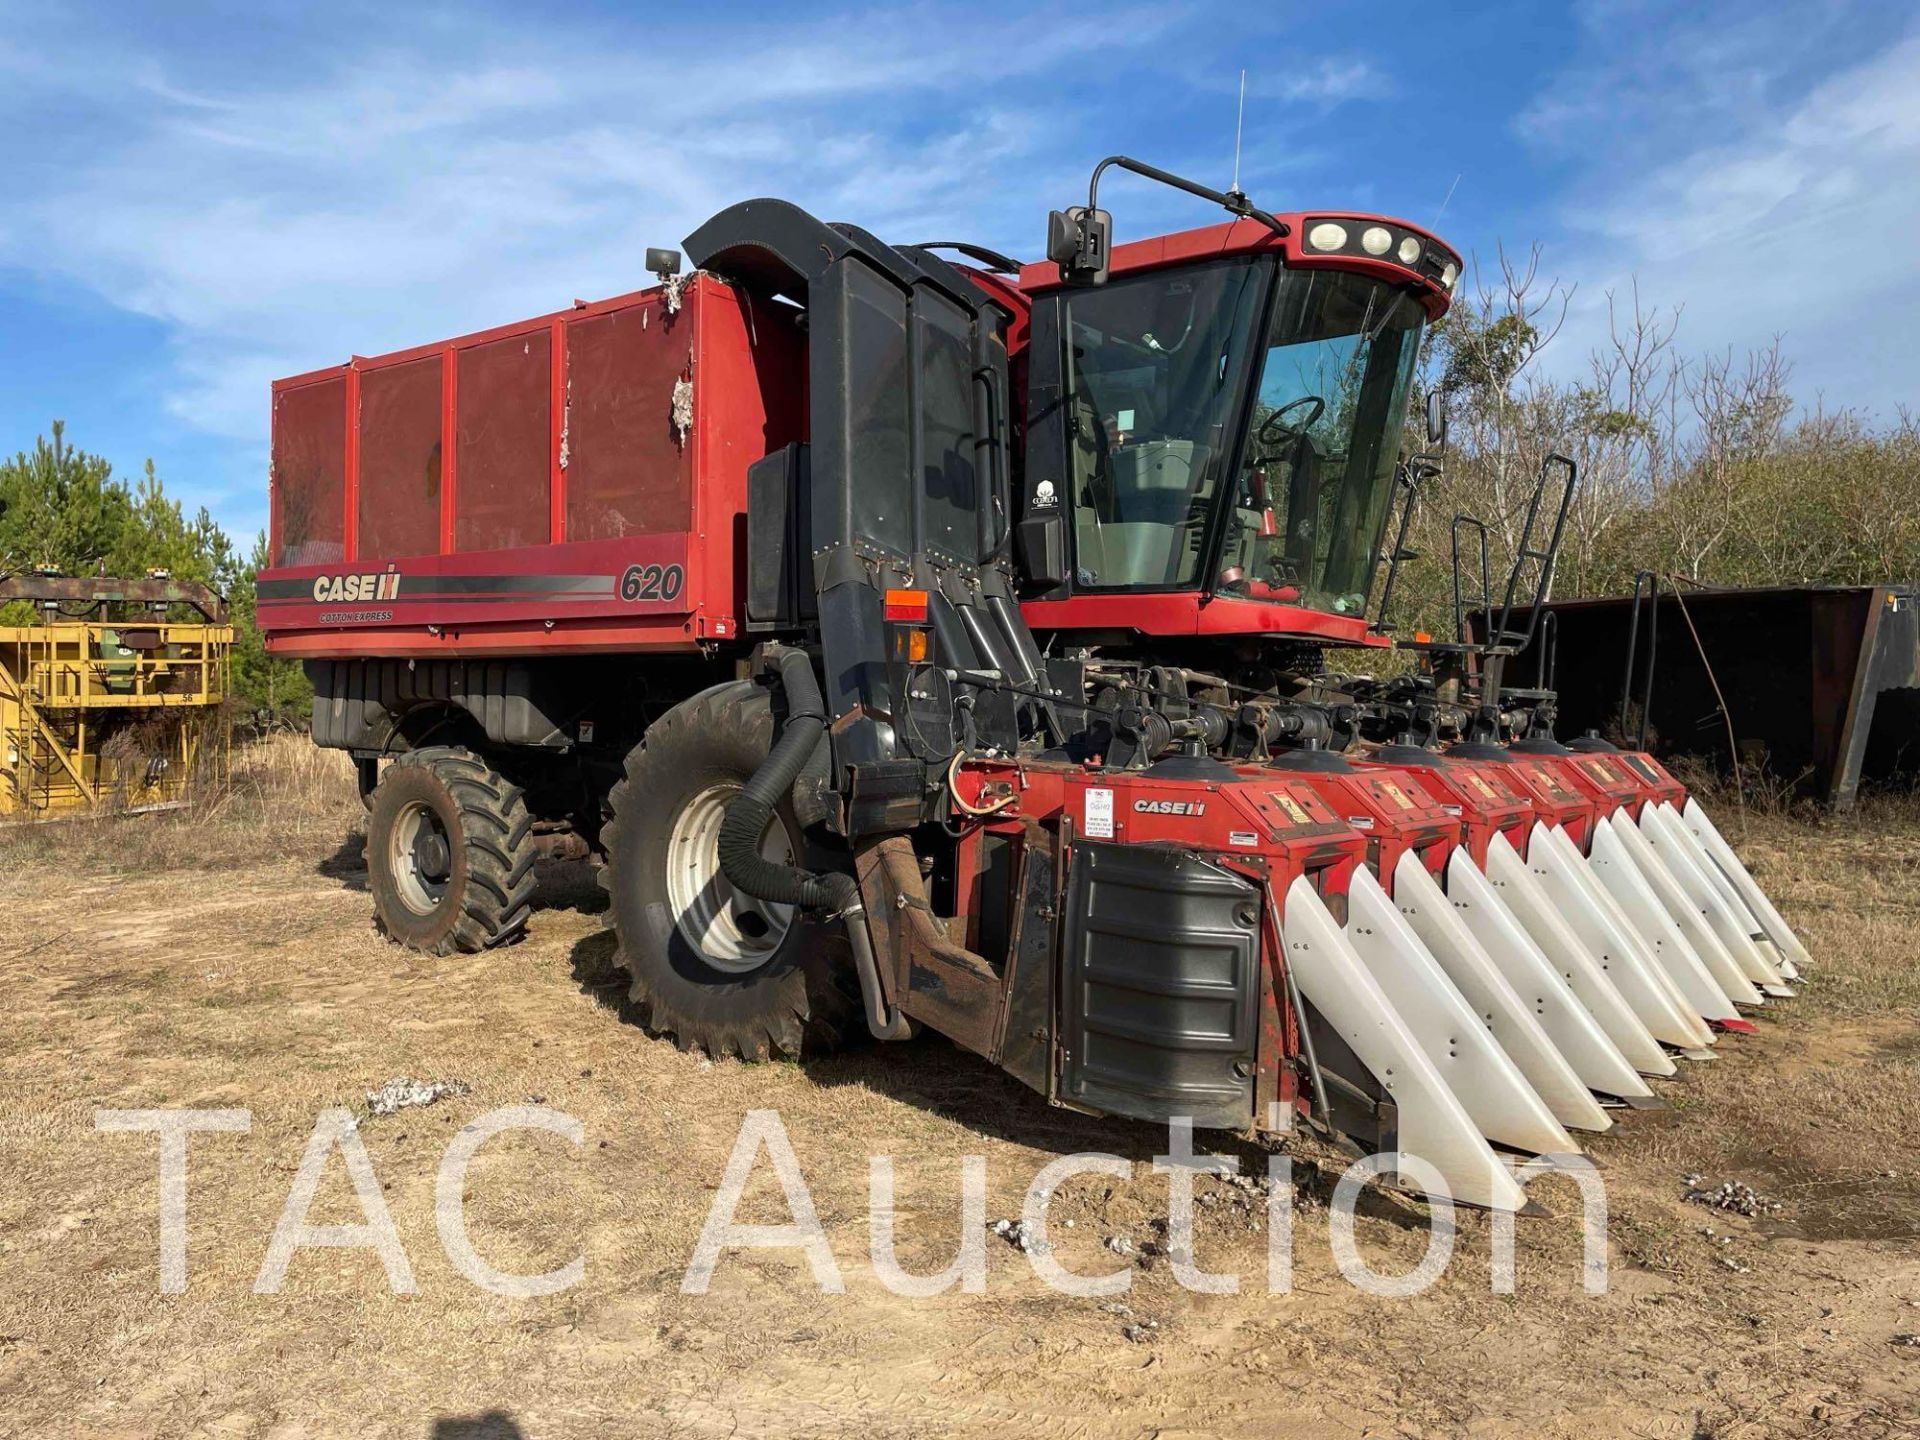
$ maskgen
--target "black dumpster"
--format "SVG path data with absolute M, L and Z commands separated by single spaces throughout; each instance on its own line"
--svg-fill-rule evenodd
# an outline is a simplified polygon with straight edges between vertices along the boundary
M 1615 741 L 1638 739 L 1644 718 L 1647 746 L 1660 756 L 1696 756 L 1730 772 L 1736 747 L 1740 765 L 1841 810 L 1851 806 L 1861 783 L 1920 773 L 1920 596 L 1911 588 L 1888 586 L 1703 589 L 1662 583 L 1656 602 L 1642 597 L 1637 633 L 1631 596 L 1550 602 L 1533 645 L 1510 663 L 1508 684 L 1532 684 L 1545 648 L 1559 697 L 1557 733 L 1565 740 L 1593 731 Z M 1622 708 L 1629 648 L 1634 650 L 1632 700 Z M 1473 616 L 1475 633 L 1483 632 L 1485 617 Z

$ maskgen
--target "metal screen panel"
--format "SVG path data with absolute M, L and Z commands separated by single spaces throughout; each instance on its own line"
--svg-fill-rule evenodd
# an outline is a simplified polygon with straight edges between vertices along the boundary
M 693 301 L 677 316 L 667 317 L 659 300 L 648 302 L 567 324 L 567 407 L 565 419 L 566 535 L 567 540 L 607 539 L 633 534 L 686 531 L 691 517 L 691 445 L 681 443 L 670 418 L 674 383 L 690 369 L 694 328 Z
M 462 551 L 503 549 L 547 543 L 550 537 L 551 391 L 551 340 L 545 329 L 482 344 L 459 352 L 456 395 L 455 549 Z
M 285 566 L 337 563 L 344 555 L 345 376 L 341 375 L 281 391 L 275 395 L 272 446 L 272 499 L 277 550 L 275 564 Z
M 442 470 L 442 359 L 435 356 L 364 372 L 360 378 L 357 552 L 360 559 L 388 559 L 438 553 Z

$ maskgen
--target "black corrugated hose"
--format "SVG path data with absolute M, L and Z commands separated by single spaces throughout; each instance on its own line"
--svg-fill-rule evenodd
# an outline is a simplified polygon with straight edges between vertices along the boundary
M 863 900 L 857 880 L 842 872 L 817 873 L 772 861 L 759 854 L 759 844 L 780 798 L 787 794 L 825 735 L 828 717 L 810 658 L 802 651 L 788 648 L 778 658 L 778 672 L 787 703 L 788 714 L 773 748 L 728 808 L 717 842 L 720 871 L 737 890 L 767 901 L 829 911 L 843 919 L 854 954 L 870 1030 L 881 1039 L 903 1039 L 911 1033 L 909 1022 L 885 1003 L 866 926 Z
M 744 893 L 772 902 L 841 911 L 861 903 L 857 882 L 843 874 L 821 875 L 768 860 L 759 853 L 759 844 L 780 798 L 788 793 L 826 732 L 826 711 L 810 659 L 803 651 L 788 649 L 781 654 L 777 668 L 788 707 L 787 718 L 771 751 L 729 806 L 717 842 L 720 869 L 730 883 Z

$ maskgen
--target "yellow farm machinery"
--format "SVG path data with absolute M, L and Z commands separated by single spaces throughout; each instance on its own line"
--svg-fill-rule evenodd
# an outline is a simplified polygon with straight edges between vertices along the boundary
M 200 786 L 223 777 L 228 759 L 224 704 L 228 692 L 232 635 L 223 601 L 204 586 L 157 575 L 139 581 L 30 574 L 0 577 L 0 617 L 20 622 L 0 625 L 0 820 L 39 820 L 95 811 L 151 810 L 184 804 Z

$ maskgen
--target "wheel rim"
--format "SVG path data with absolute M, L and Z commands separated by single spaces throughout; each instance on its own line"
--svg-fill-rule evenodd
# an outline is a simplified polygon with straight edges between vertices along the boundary
M 729 804 L 741 791 L 737 785 L 719 785 L 697 794 L 677 815 L 670 838 L 666 877 L 668 897 L 678 934 L 715 969 L 732 974 L 747 974 L 761 967 L 777 952 L 793 922 L 794 907 L 753 897 L 737 891 L 720 871 L 718 842 Z M 758 848 L 761 857 L 784 866 L 794 864 L 794 848 L 783 823 L 774 815 L 761 836 Z
M 411 801 L 400 811 L 390 833 L 388 848 L 389 865 L 399 897 L 408 910 L 421 915 L 431 914 L 443 900 L 451 882 L 453 850 L 448 830 L 438 814 L 424 802 Z

